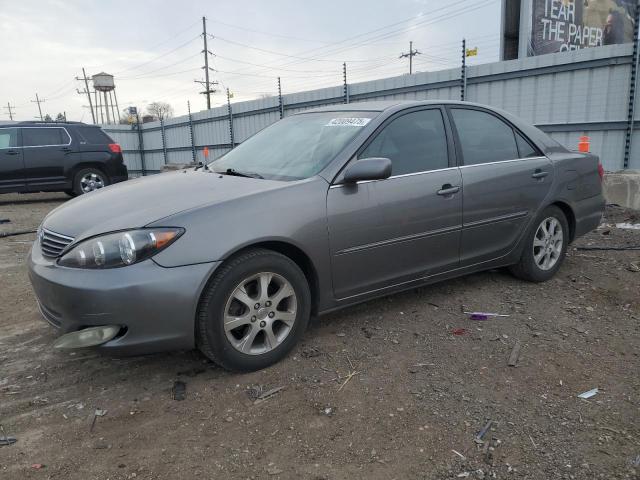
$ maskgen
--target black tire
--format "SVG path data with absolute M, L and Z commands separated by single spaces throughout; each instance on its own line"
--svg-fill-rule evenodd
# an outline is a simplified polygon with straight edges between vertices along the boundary
M 311 296 L 307 279 L 297 264 L 287 257 L 274 251 L 262 249 L 253 249 L 231 258 L 220 267 L 206 286 L 199 304 L 196 321 L 196 344 L 202 353 L 217 364 L 228 370 L 245 372 L 258 370 L 268 367 L 285 357 L 300 339 L 306 329 L 309 322 L 311 306 Z M 246 279 L 262 272 L 272 272 L 284 278 L 291 286 L 295 293 L 297 306 L 294 322 L 287 335 L 278 346 L 267 352 L 258 354 L 247 354 L 236 349 L 228 338 L 224 328 L 224 317 L 227 301 L 233 293 L 236 287 Z
M 64 193 L 73 198 L 74 197 L 78 196 L 77 195 L 73 190 L 65 190 Z
M 565 215 L 561 209 L 553 205 L 544 209 L 536 218 L 532 223 L 527 232 L 525 237 L 523 250 L 519 262 L 509 268 L 512 274 L 518 278 L 532 282 L 543 282 L 552 278 L 560 268 L 564 260 L 569 240 L 570 232 L 568 222 Z M 534 240 L 539 228 L 543 221 L 552 218 L 557 219 L 562 229 L 562 245 L 559 256 L 552 267 L 545 270 L 539 266 L 534 257 Z
M 85 192 L 82 186 L 82 180 L 85 176 L 93 174 L 101 179 L 103 184 L 100 188 L 108 186 L 110 183 L 110 179 L 103 171 L 98 168 L 92 167 L 88 167 L 90 168 L 85 168 L 77 172 L 74 177 L 73 184 L 73 192 L 76 196 L 81 195 L 89 192 Z

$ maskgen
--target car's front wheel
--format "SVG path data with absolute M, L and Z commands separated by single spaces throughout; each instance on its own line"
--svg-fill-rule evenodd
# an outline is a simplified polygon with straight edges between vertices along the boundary
M 518 263 L 510 267 L 511 272 L 519 278 L 534 282 L 540 282 L 548 280 L 555 275 L 564 260 L 569 239 L 569 229 L 566 217 L 561 209 L 553 205 L 544 209 L 532 224 L 526 235 L 524 248 L 520 259 Z
M 209 358 L 226 369 L 237 371 L 252 371 L 264 368 L 282 359 L 295 345 L 306 329 L 310 315 L 311 297 L 306 277 L 297 264 L 284 255 L 269 250 L 254 249 L 232 258 L 220 267 L 205 289 L 198 309 L 196 334 L 198 347 Z

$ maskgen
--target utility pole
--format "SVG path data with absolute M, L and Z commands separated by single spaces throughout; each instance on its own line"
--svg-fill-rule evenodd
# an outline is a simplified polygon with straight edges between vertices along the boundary
M 279 108 L 280 118 L 281 120 L 284 116 L 284 110 L 282 94 L 281 85 L 281 79 L 282 78 L 278 77 L 278 96 Z
M 462 54 L 461 77 L 461 90 L 460 97 L 461 101 L 465 101 L 466 87 L 466 41 L 463 37 L 462 44 Z
M 409 53 L 402 53 L 398 58 L 402 59 L 403 58 L 409 58 L 409 74 L 412 74 L 412 60 L 413 56 L 414 56 L 422 53 L 417 50 L 418 49 L 414 50 L 413 47 L 413 43 L 411 40 L 410 43 Z
M 344 95 L 343 103 L 348 104 L 349 102 L 349 89 L 347 81 L 347 69 L 346 62 L 344 62 L 343 65 L 343 97 Z
M 15 108 L 15 106 L 12 107 L 10 104 L 10 102 L 8 102 L 6 107 L 2 107 L 7 110 L 11 121 L 13 121 L 13 115 L 12 108 Z
M 45 99 L 41 99 L 39 98 L 37 92 L 36 94 L 36 100 L 31 100 L 32 103 L 37 103 L 38 105 L 40 120 L 43 121 L 44 121 L 41 109 L 41 103 L 45 103 Z
M 77 93 L 82 95 L 83 94 L 87 95 L 91 112 L 93 123 L 96 124 L 96 113 L 95 115 L 94 110 L 88 83 L 88 79 L 84 67 L 82 69 L 83 74 L 83 78 L 75 77 L 77 81 L 83 80 L 85 85 L 85 90 L 81 91 L 77 88 Z
M 205 81 L 201 81 L 195 80 L 196 83 L 199 83 L 205 86 L 205 91 L 199 93 L 206 95 L 207 101 L 207 109 L 211 109 L 211 102 L 210 95 L 214 93 L 217 90 L 210 88 L 214 85 L 218 85 L 216 81 L 211 82 L 209 76 L 209 72 L 210 70 L 208 58 L 209 54 L 213 55 L 213 53 L 208 50 L 207 42 L 206 21 L 206 17 L 202 16 L 203 29 L 203 33 L 204 49 L 202 52 L 204 55 L 204 61 Z

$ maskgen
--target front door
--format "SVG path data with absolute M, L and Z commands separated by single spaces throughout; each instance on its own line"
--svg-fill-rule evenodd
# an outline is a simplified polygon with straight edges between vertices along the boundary
M 28 189 L 32 191 L 46 190 L 50 188 L 58 188 L 65 185 L 67 181 L 65 174 L 65 164 L 67 156 L 71 153 L 71 140 L 66 130 L 61 127 L 21 127 L 26 180 Z
M 18 133 L 18 128 L 0 128 L 0 192 L 22 191 L 25 185 L 24 174 L 24 168 L 22 150 L 19 146 Z
M 549 192 L 553 177 L 553 167 L 549 159 L 543 156 L 522 134 L 496 115 L 480 109 L 462 108 L 457 107 L 450 110 L 458 140 L 462 162 L 461 170 L 464 189 L 463 200 L 464 204 L 461 255 L 461 267 L 499 258 L 510 252 L 531 218 L 535 214 Z
M 339 299 L 353 297 L 425 277 L 439 272 L 457 267 L 459 260 L 459 248 L 462 208 L 461 173 L 454 165 L 442 112 L 438 107 L 399 113 L 385 123 L 359 153 L 358 158 L 384 157 L 392 160 L 392 176 L 385 180 L 334 185 L 328 190 L 327 207 L 334 294 Z

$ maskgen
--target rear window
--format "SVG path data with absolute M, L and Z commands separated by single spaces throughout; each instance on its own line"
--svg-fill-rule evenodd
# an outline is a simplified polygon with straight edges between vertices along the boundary
M 22 143 L 24 147 L 37 146 L 47 146 L 66 145 L 70 143 L 70 139 L 64 128 L 52 127 L 24 127 L 22 130 Z
M 113 143 L 112 139 L 98 127 L 77 127 L 76 130 L 78 134 L 80 142 L 86 144 L 108 144 Z

